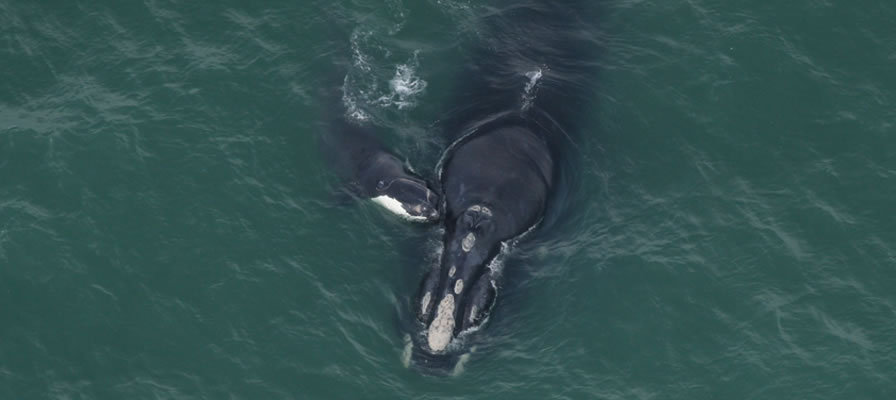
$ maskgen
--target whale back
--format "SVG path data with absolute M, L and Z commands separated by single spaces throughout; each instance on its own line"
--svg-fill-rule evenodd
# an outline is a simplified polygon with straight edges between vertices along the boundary
M 457 148 L 446 162 L 443 173 L 443 192 L 446 204 L 446 218 L 450 221 L 460 213 L 474 205 L 487 205 L 494 211 L 499 231 L 496 239 L 503 241 L 518 235 L 535 223 L 543 211 L 553 183 L 553 159 L 545 141 L 538 135 L 525 127 L 512 125 L 498 128 L 472 137 Z

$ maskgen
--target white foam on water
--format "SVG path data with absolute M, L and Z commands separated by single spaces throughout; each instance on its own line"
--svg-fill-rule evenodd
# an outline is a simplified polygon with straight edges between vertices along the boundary
M 425 90 L 428 83 L 417 75 L 419 64 L 417 51 L 409 60 L 395 64 L 396 54 L 383 41 L 383 35 L 368 29 L 356 29 L 351 36 L 352 65 L 345 77 L 343 84 L 343 103 L 347 110 L 347 116 L 351 119 L 363 122 L 373 119 L 377 114 L 375 108 L 402 110 L 416 106 L 419 95 Z M 395 9 L 403 20 L 403 10 L 396 4 Z M 392 35 L 400 29 L 400 23 L 394 30 L 383 34 Z
M 426 81 L 416 76 L 415 70 L 418 66 L 417 56 L 415 52 L 413 60 L 405 64 L 401 64 L 396 67 L 394 77 L 389 81 L 390 93 L 381 96 L 378 101 L 381 105 L 386 107 L 395 105 L 398 109 L 405 109 L 416 105 L 416 96 L 424 91 L 427 85 Z
M 526 72 L 526 76 L 530 79 L 525 88 L 525 93 L 530 93 L 542 76 L 542 71 L 539 67 L 539 69 L 532 71 Z
M 394 35 L 400 31 L 404 26 L 407 20 L 405 9 L 404 9 L 402 0 L 387 0 L 385 2 L 392 14 L 392 17 L 398 21 L 387 30 L 390 35 Z
M 464 252 L 468 252 L 472 250 L 472 249 L 475 244 L 476 239 L 474 234 L 473 232 L 469 232 L 464 238 L 462 241 L 462 248 Z
M 343 81 L 342 90 L 343 94 L 342 99 L 343 103 L 347 110 L 346 114 L 351 119 L 362 122 L 370 120 L 371 116 L 359 106 L 359 99 L 363 105 L 368 87 L 365 91 L 364 77 L 370 75 L 372 70 L 370 57 L 362 51 L 362 47 L 370 47 L 367 43 L 373 32 L 368 30 L 355 30 L 352 34 L 350 40 L 352 52 L 352 70 L 348 71 Z
M 354 66 L 365 72 L 369 72 L 371 70 L 369 58 L 361 51 L 362 42 L 366 42 L 368 38 L 372 35 L 372 31 L 365 31 L 357 30 L 352 33 L 350 40 L 352 51 L 352 61 Z
M 343 87 L 343 98 L 342 96 L 343 103 L 346 108 L 346 113 L 350 119 L 363 122 L 370 119 L 370 115 L 360 108 L 355 100 L 349 93 L 346 89 L 348 85 L 348 77 L 347 75 Z
M 527 72 L 525 75 L 529 80 L 526 84 L 522 98 L 523 100 L 522 111 L 528 110 L 531 106 L 535 99 L 537 90 L 537 86 L 543 74 L 542 69 L 539 68 L 535 70 Z

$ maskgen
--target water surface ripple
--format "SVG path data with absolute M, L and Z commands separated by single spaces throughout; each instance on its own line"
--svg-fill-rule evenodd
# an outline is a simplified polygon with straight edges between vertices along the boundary
M 571 33 L 592 42 L 600 55 L 573 61 L 596 66 L 596 76 L 566 76 L 570 83 L 596 87 L 573 157 L 579 164 L 576 182 L 550 224 L 523 241 L 507 260 L 499 306 L 474 354 L 457 377 L 431 377 L 402 366 L 403 331 L 399 320 L 437 246 L 438 232 L 393 219 L 374 205 L 340 202 L 338 182 L 317 151 L 322 94 L 341 91 L 419 171 L 431 176 L 445 143 L 434 133 L 447 109 L 471 44 L 500 43 L 507 38 L 488 36 L 480 24 L 486 16 L 511 25 L 503 13 L 534 0 L 491 2 L 469 0 L 298 2 L 77 2 L 0 0 L 0 289 L 0 399 L 339 399 L 343 398 L 486 399 L 695 399 L 890 398 L 896 391 L 896 242 L 892 204 L 896 193 L 895 106 L 896 6 L 873 1 L 835 3 L 803 0 L 748 5 L 710 1 L 608 0 L 594 3 L 592 30 Z M 521 95 L 530 78 L 522 72 L 518 84 Z

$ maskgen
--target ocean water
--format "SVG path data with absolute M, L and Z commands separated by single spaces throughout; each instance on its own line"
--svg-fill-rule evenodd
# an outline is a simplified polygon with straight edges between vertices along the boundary
M 508 253 L 496 310 L 461 372 L 435 377 L 403 364 L 404 334 L 400 320 L 439 241 L 435 228 L 401 221 L 370 202 L 346 202 L 316 143 L 327 96 L 341 98 L 349 116 L 382 127 L 383 139 L 423 175 L 432 175 L 446 143 L 432 133 L 454 100 L 452 94 L 473 46 L 495 39 L 481 21 L 501 18 L 511 7 L 475 0 L 227 1 L 79 2 L 0 0 L 0 399 L 889 399 L 896 395 L 896 79 L 896 6 L 882 1 L 829 2 L 804 0 L 763 2 L 605 0 L 594 2 L 582 18 L 593 23 L 581 34 L 595 45 L 594 72 L 582 86 L 593 87 L 574 150 L 578 171 L 569 200 L 552 210 L 558 222 L 540 227 Z M 520 98 L 538 95 L 526 90 L 539 67 L 519 75 Z

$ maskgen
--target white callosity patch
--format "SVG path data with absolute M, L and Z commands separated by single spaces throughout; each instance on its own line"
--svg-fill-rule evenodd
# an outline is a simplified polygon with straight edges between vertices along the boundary
M 475 244 L 476 239 L 474 234 L 471 232 L 466 235 L 462 241 L 462 248 L 464 252 L 468 252 L 472 249 Z
M 481 213 L 486 216 L 492 216 L 492 212 L 491 211 L 488 207 L 484 206 L 476 205 L 472 205 L 474 206 L 469 207 L 469 210 L 473 212 L 477 212 Z
M 462 279 L 458 279 L 455 284 L 454 290 L 455 294 L 459 294 L 458 295 L 462 292 L 464 284 Z
M 456 268 L 455 266 L 451 266 L 451 268 L 449 270 L 449 277 L 453 277 L 456 272 Z
M 454 315 L 455 305 L 454 296 L 449 294 L 443 298 L 439 304 L 435 318 L 429 327 L 427 334 L 427 339 L 430 349 L 437 352 L 445 349 L 450 342 L 452 337 L 455 323 Z
M 404 208 L 401 202 L 391 197 L 384 195 L 372 198 L 374 202 L 382 206 L 391 212 L 411 221 L 415 221 L 419 222 L 428 220 L 425 216 L 414 216 L 408 213 Z
M 421 309 L 423 314 L 426 314 L 428 311 L 428 307 L 431 300 L 431 292 L 426 292 L 421 302 Z
M 471 323 L 475 322 L 475 320 L 478 310 L 478 306 L 474 304 L 471 308 L 471 310 L 469 318 L 469 322 Z

